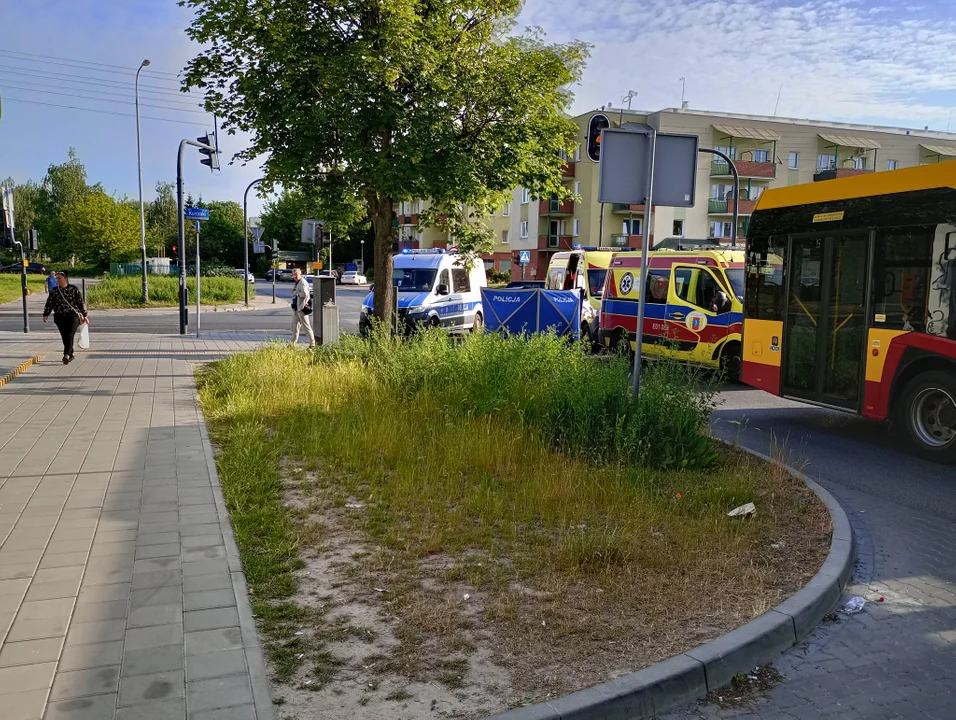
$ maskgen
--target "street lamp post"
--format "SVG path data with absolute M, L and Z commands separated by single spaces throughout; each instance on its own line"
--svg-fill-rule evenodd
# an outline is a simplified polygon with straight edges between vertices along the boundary
M 264 178 L 258 178 L 248 185 L 244 193 L 243 208 L 244 242 L 244 298 L 245 306 L 249 306 L 249 281 L 248 277 L 249 271 L 248 234 L 247 203 L 248 193 L 252 187 L 264 180 Z M 273 282 L 274 280 L 274 270 L 273 272 Z
M 361 252 L 361 256 L 362 274 L 365 275 L 366 271 L 364 264 L 364 238 L 360 239 Z
M 150 65 L 149 59 L 144 59 L 136 72 L 135 81 L 135 100 L 138 170 L 139 199 L 140 213 L 140 222 L 142 274 L 142 301 L 145 306 L 148 302 L 147 259 L 143 189 L 140 118 L 139 107 L 138 82 L 141 70 Z

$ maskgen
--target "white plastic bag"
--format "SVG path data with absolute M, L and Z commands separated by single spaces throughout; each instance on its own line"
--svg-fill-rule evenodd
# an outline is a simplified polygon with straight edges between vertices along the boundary
M 81 349 L 87 349 L 90 347 L 89 332 L 89 327 L 87 323 L 83 322 L 80 326 L 78 333 L 78 347 Z

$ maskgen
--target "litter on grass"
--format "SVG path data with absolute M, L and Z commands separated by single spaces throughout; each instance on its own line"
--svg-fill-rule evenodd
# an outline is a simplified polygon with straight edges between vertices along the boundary
M 728 517 L 742 517 L 754 515 L 756 511 L 755 503 L 751 502 L 735 508 L 728 513 Z
M 848 600 L 842 609 L 842 613 L 849 615 L 859 613 L 863 608 L 866 602 L 864 598 L 860 596 L 854 596 Z

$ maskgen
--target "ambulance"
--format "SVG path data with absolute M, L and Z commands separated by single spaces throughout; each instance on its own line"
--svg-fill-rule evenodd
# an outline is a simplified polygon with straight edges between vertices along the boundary
M 702 366 L 722 370 L 728 379 L 735 380 L 740 377 L 745 267 L 745 251 L 729 249 L 698 249 L 672 250 L 664 249 L 649 252 L 647 277 L 642 281 L 640 253 L 617 253 L 611 260 L 601 304 L 599 335 L 601 345 L 611 349 L 621 347 L 626 339 L 632 352 L 635 348 L 639 295 L 643 286 L 645 294 L 645 313 L 642 352 L 648 355 L 664 355 Z
M 400 323 L 406 333 L 417 326 L 442 327 L 453 333 L 480 330 L 485 323 L 481 300 L 481 288 L 487 285 L 486 275 L 481 262 L 473 263 L 469 268 L 463 256 L 440 249 L 406 249 L 393 258 L 393 285 L 398 291 L 398 314 Z M 363 301 L 359 323 L 360 333 L 365 334 L 369 327 L 374 303 L 374 292 L 369 292 Z
M 595 349 L 601 346 L 599 339 L 599 320 L 605 281 L 613 256 L 621 251 L 616 249 L 589 247 L 574 245 L 571 251 L 554 253 L 549 263 L 544 288 L 551 290 L 561 290 L 582 289 L 583 295 L 581 326 L 581 337 L 590 341 Z

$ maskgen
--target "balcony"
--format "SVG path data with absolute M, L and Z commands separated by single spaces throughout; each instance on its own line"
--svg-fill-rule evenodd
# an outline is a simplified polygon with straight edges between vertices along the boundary
M 574 240 L 572 236 L 560 235 L 542 235 L 538 237 L 538 249 L 547 250 L 547 249 L 560 250 L 571 250 Z
M 813 180 L 817 182 L 834 179 L 874 173 L 874 169 L 838 168 L 818 168 L 815 173 Z
M 635 204 L 613 203 L 611 209 L 612 213 L 623 214 L 643 214 L 645 211 L 645 204 Z
M 643 239 L 642 235 L 615 234 L 611 236 L 611 247 L 621 247 L 640 248 Z
M 408 215 L 404 214 L 399 214 L 397 218 L 397 223 L 393 223 L 393 226 L 397 225 L 401 226 L 406 225 L 418 225 L 418 214 L 412 214 Z
M 740 179 L 761 179 L 770 180 L 775 178 L 776 168 L 776 164 L 772 162 L 762 162 L 739 160 L 734 160 Z M 733 177 L 729 164 L 723 161 L 718 160 L 711 163 L 711 177 Z
M 570 162 L 565 162 L 562 167 L 562 175 L 563 179 L 572 179 L 575 177 L 576 167 L 576 163 Z
M 552 198 L 551 200 L 542 200 L 539 204 L 539 215 L 573 215 L 574 211 L 574 201 L 561 202 Z
M 732 215 L 734 210 L 734 200 L 724 200 L 710 199 L 708 202 L 708 213 L 718 215 Z M 757 200 L 749 200 L 741 199 L 738 203 L 738 213 L 740 216 L 753 214 Z

